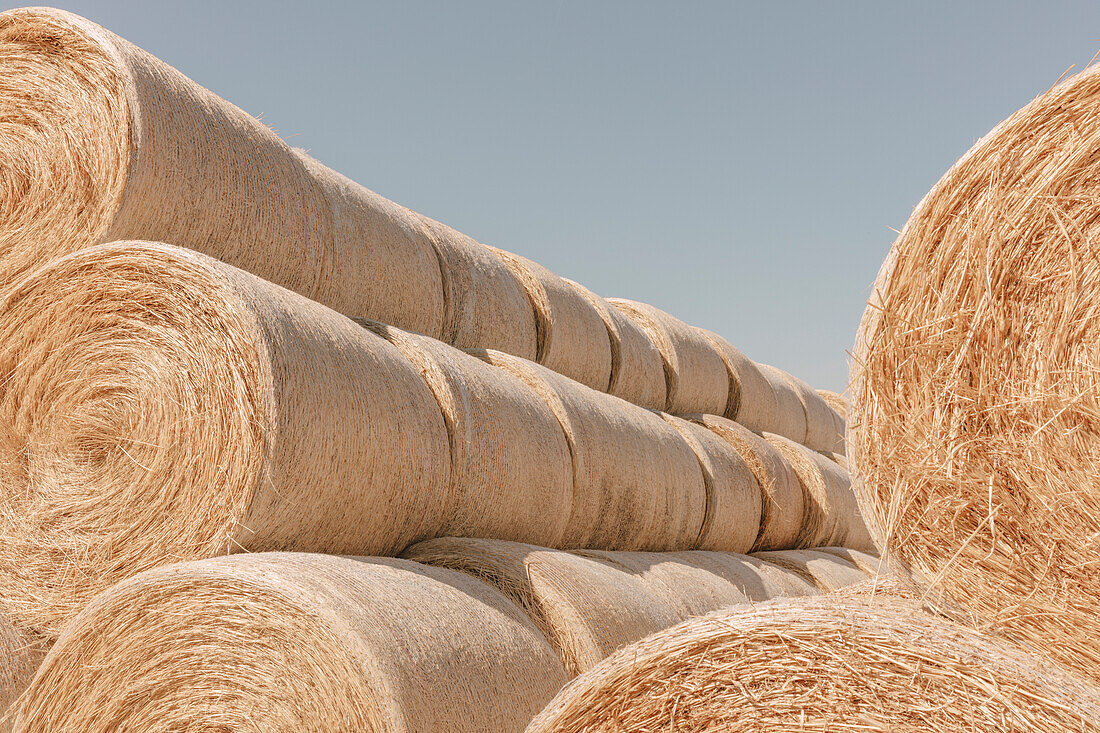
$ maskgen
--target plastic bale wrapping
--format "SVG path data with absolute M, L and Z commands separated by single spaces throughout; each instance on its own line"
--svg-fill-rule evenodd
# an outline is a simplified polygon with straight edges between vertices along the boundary
M 786 458 L 798 478 L 802 488 L 804 513 L 799 538 L 793 547 L 797 549 L 827 546 L 842 546 L 860 550 L 873 550 L 874 546 L 854 494 L 848 474 L 841 466 L 824 455 L 779 435 L 765 434 L 765 439 Z
M 362 325 L 391 342 L 418 369 L 439 403 L 449 435 L 451 466 L 448 500 L 440 535 L 486 537 L 530 542 L 548 546 L 560 546 L 570 516 L 573 497 L 573 464 L 564 431 L 550 407 L 525 382 L 462 351 L 425 336 L 402 331 L 379 323 L 357 320 Z
M 393 555 L 414 541 L 440 533 L 451 475 L 448 434 L 438 403 L 416 369 L 392 344 L 326 307 L 199 253 L 155 243 L 120 242 L 92 247 L 52 261 L 15 286 L 0 302 L 0 599 L 18 626 L 51 636 L 93 596 L 128 575 L 169 562 L 245 550 L 278 549 Z
M 567 680 L 554 650 L 519 609 L 495 589 L 464 574 L 401 560 L 359 559 L 292 553 L 261 553 L 195 561 L 149 571 L 117 585 L 98 597 L 69 625 L 46 658 L 20 707 L 15 730 L 60 732 L 218 730 L 249 731 L 519 731 Z
M 837 453 L 842 455 L 846 452 L 845 445 L 845 423 L 839 414 L 806 382 L 792 375 L 786 374 L 787 379 L 798 394 L 804 408 L 807 420 L 807 432 L 803 444 L 812 449 L 818 451 Z
M 547 402 L 565 430 L 573 463 L 573 497 L 571 514 L 560 547 L 645 550 L 691 549 L 698 539 L 706 518 L 706 489 L 698 459 L 679 433 L 657 414 L 604 393 L 597 392 L 534 363 L 499 352 L 476 350 L 469 352 L 524 381 Z
M 664 365 L 660 353 L 646 334 L 630 319 L 603 299 L 578 283 L 567 280 L 569 284 L 587 299 L 603 320 L 610 340 L 612 363 L 610 382 L 607 393 L 646 408 L 660 410 L 665 408 L 667 388 L 665 380 Z
M 763 431 L 774 433 L 804 445 L 808 434 L 808 420 L 806 408 L 795 386 L 786 372 L 771 365 L 759 364 L 759 368 L 772 389 L 777 401 L 777 409 L 774 423 L 772 427 Z
M 729 382 L 729 394 L 725 411 L 721 414 L 755 431 L 773 431 L 779 407 L 775 392 L 757 364 L 722 337 L 712 332 L 701 329 L 697 329 L 718 353 L 726 366 Z
M 499 250 L 495 250 L 524 287 L 531 302 L 535 316 L 537 337 L 537 361 L 548 368 L 598 391 L 608 392 L 612 374 L 612 353 L 609 333 L 600 315 L 589 300 L 572 285 L 544 267 L 523 257 Z
M 915 209 L 878 274 L 853 352 L 848 438 L 849 459 L 863 511 L 885 556 L 923 589 L 935 588 L 965 608 L 979 627 L 1027 644 L 1095 681 L 1100 681 L 1100 616 L 1097 612 L 1100 541 L 1100 393 L 1097 389 L 1097 349 L 1100 344 L 1100 257 L 1095 246 L 1100 208 L 1100 68 L 1092 67 L 1055 85 L 991 131 L 951 167 Z
M 688 418 L 707 428 L 737 451 L 752 472 L 762 493 L 760 529 L 752 550 L 786 549 L 796 546 L 801 535 L 804 512 L 803 489 L 798 476 L 786 458 L 762 437 L 732 420 L 710 415 L 693 415 Z
M 565 552 L 516 543 L 467 538 L 438 538 L 414 545 L 403 556 L 422 563 L 462 571 L 491 584 L 523 608 L 559 652 L 565 668 L 572 675 L 582 673 L 619 648 L 696 615 L 754 600 L 821 592 L 792 572 L 755 558 L 734 553 L 704 552 L 657 553 L 589 550 Z
M 0 733 L 9 733 L 12 720 L 9 710 L 15 701 L 28 687 L 47 650 L 47 645 L 44 639 L 19 629 L 0 610 Z
M 763 499 L 761 488 L 747 462 L 733 446 L 702 426 L 671 415 L 663 415 L 664 419 L 675 428 L 697 456 L 702 471 L 706 493 L 706 512 L 700 533 L 693 545 L 694 549 L 748 552 L 755 544 L 760 531 Z
M 813 583 L 824 592 L 836 591 L 868 579 L 869 573 L 851 560 L 829 553 L 818 550 L 789 550 L 755 553 L 756 557 L 789 570 L 798 574 L 808 581 Z
M 663 360 L 667 389 L 664 409 L 671 413 L 696 413 L 723 414 L 726 409 L 731 385 L 725 363 L 714 347 L 699 330 L 651 305 L 612 297 L 606 301 L 635 323 L 647 336 L 656 347 Z
M 1094 733 L 1100 729 L 1100 691 L 1035 657 L 915 608 L 908 601 L 879 596 L 870 601 L 837 595 L 729 608 L 690 620 L 623 649 L 566 686 L 527 728 L 528 733 L 592 733 L 630 731 L 741 731 L 757 733 L 801 731 L 824 733 L 867 731 L 967 733 Z

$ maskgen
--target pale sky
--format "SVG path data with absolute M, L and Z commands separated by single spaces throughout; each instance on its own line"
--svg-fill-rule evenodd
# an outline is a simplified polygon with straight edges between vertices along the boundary
M 271 125 L 290 142 L 372 189 L 483 241 L 525 255 L 603 295 L 640 299 L 724 335 L 754 359 L 782 367 L 820 387 L 843 389 L 850 346 L 877 268 L 914 205 L 956 158 L 989 129 L 1057 80 L 1072 65 L 1082 68 L 1100 48 L 1100 2 L 619 2 L 577 1 L 207 2 L 166 3 L 83 0 L 58 4 L 105 25 Z

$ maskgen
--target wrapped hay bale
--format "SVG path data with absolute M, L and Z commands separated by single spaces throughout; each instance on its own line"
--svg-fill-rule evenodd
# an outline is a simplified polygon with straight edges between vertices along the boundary
M 469 352 L 524 381 L 548 403 L 564 429 L 573 461 L 573 492 L 572 511 L 560 546 L 566 548 L 588 548 L 646 550 L 688 549 L 694 547 L 706 520 L 706 488 L 698 459 L 679 433 L 657 414 L 601 392 L 597 392 L 533 363 L 499 352 L 476 350 Z
M 635 323 L 648 337 L 660 353 L 664 366 L 667 388 L 664 410 L 673 413 L 695 413 L 724 414 L 729 396 L 730 381 L 725 363 L 714 347 L 699 330 L 650 305 L 625 299 L 611 298 L 606 301 Z
M 963 606 L 980 626 L 1028 644 L 1093 680 L 1100 681 L 1100 616 L 1097 612 L 1100 542 L 1100 392 L 1096 389 L 1100 320 L 1100 260 L 1094 245 L 1100 220 L 1097 198 L 1100 164 L 1100 68 L 1094 66 L 1052 87 L 991 131 L 951 167 L 915 209 L 878 274 L 853 353 L 848 453 L 862 508 L 885 557 L 907 571 L 922 590 L 933 587 Z
M 466 353 L 429 337 L 404 332 L 385 325 L 357 319 L 360 324 L 388 340 L 415 365 L 439 402 L 449 437 L 451 462 L 450 481 L 441 530 L 442 535 L 486 537 L 558 546 L 563 538 L 573 499 L 573 466 L 564 431 L 550 407 L 521 380 Z
M 846 420 L 848 415 L 849 403 L 847 399 L 842 395 L 832 391 L 819 389 L 817 392 L 822 399 L 840 416 L 842 420 Z
M 877 555 L 848 548 L 838 547 L 820 547 L 817 551 L 835 556 L 853 564 L 866 574 L 870 576 L 888 575 L 886 566 Z
M 825 592 L 836 591 L 866 580 L 869 574 L 854 562 L 837 555 L 817 550 L 789 550 L 754 553 L 756 557 L 796 573 Z
M 643 407 L 659 410 L 664 409 L 666 402 L 666 386 L 663 360 L 660 353 L 649 338 L 631 319 L 583 286 L 575 282 L 566 280 L 591 303 L 604 322 L 610 340 L 612 360 L 610 384 L 606 391 L 610 394 Z
M 4 613 L 0 610 L 0 733 L 8 733 L 11 729 L 11 720 L 9 709 L 20 695 L 25 691 L 46 653 L 47 647 L 45 640 L 16 627 Z
M 403 556 L 425 564 L 466 572 L 494 586 L 524 609 L 559 652 L 568 673 L 581 674 L 620 647 L 691 617 L 731 605 L 788 596 L 815 594 L 821 591 L 791 571 L 753 557 L 734 553 L 696 551 L 663 553 L 585 550 L 565 552 L 518 543 L 468 538 L 437 538 L 413 545 Z
M 553 649 L 519 609 L 495 589 L 464 574 L 401 560 L 361 559 L 290 553 L 263 553 L 195 561 L 149 571 L 117 585 L 94 600 L 63 633 L 43 663 L 19 709 L 15 730 L 60 732 L 125 730 L 358 731 L 519 731 L 567 679 Z
M 688 418 L 707 428 L 737 451 L 752 472 L 762 493 L 760 529 L 752 550 L 782 549 L 796 547 L 801 533 L 804 513 L 803 488 L 797 475 L 786 458 L 761 436 L 728 419 L 707 415 L 695 415 Z
M 757 364 L 751 360 L 725 339 L 715 333 L 701 329 L 697 329 L 718 353 L 726 366 L 729 383 L 729 394 L 725 411 L 721 414 L 755 431 L 774 430 L 778 405 L 774 391 Z
M 504 251 L 492 249 L 496 252 L 523 285 L 534 310 L 537 338 L 537 362 L 548 368 L 596 390 L 605 392 L 609 390 L 612 372 L 612 358 L 610 336 L 601 316 L 585 296 L 562 278 L 531 260 Z
M 965 628 L 914 609 L 910 602 L 881 597 L 873 601 L 832 597 L 787 600 L 730 608 L 690 620 L 623 649 L 566 686 L 527 728 L 527 733 L 583 733 L 672 730 L 687 733 L 708 731 L 809 732 L 866 731 L 969 733 L 981 732 L 1092 733 L 1100 729 L 1100 692 L 1036 658 Z
M 793 387 L 801 400 L 807 419 L 807 432 L 803 444 L 813 450 L 845 454 L 845 424 L 840 415 L 806 382 L 790 374 L 786 374 L 787 379 Z
M 848 474 L 833 460 L 779 435 L 765 434 L 765 439 L 786 458 L 799 480 L 803 493 L 803 512 L 802 527 L 795 547 L 843 546 L 861 550 L 870 550 L 874 547 L 854 494 Z
M 536 343 L 534 317 L 522 286 L 494 253 L 464 235 L 388 201 L 287 146 L 270 128 L 148 53 L 78 15 L 46 8 L 25 8 L 0 13 L 0 93 L 6 125 L 0 144 L 11 158 L 9 195 L 0 199 L 0 288 L 9 286 L 42 262 L 91 244 L 123 239 L 155 239 L 201 251 L 349 314 L 375 318 L 460 345 L 494 347 L 534 359 Z
M 800 444 L 805 444 L 808 431 L 808 421 L 806 409 L 789 374 L 771 365 L 759 364 L 759 369 L 772 389 L 777 401 L 777 408 L 773 427 L 764 431 L 775 433 Z
M 437 402 L 414 366 L 392 344 L 323 306 L 198 253 L 160 244 L 121 242 L 89 248 L 50 262 L 0 299 L 0 595 L 18 625 L 52 635 L 94 595 L 125 577 L 155 565 L 246 549 L 296 549 L 325 552 L 390 554 L 441 530 L 451 469 L 447 430 Z
M 820 594 L 818 587 L 805 580 L 803 576 L 788 569 L 753 556 L 725 552 L 684 551 L 666 554 L 680 559 L 695 567 L 704 569 L 732 583 L 752 602 L 766 601 L 784 597 L 795 597 Z
M 735 448 L 703 426 L 666 414 L 663 418 L 675 428 L 697 456 L 702 470 L 706 495 L 706 512 L 701 530 L 692 547 L 702 550 L 720 550 L 732 552 L 748 552 L 755 544 L 760 531 L 763 499 L 761 488 L 746 461 Z

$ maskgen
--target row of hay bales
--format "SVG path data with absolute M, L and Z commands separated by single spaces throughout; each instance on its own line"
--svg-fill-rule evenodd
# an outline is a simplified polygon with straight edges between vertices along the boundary
M 871 548 L 841 457 L 812 450 L 780 436 L 757 434 L 721 416 L 674 416 L 642 408 L 504 352 L 458 349 L 431 338 L 374 322 L 357 323 L 316 302 L 199 253 L 162 244 L 116 241 L 56 258 L 18 283 L 0 303 L 0 602 L 21 626 L 52 637 L 92 596 L 131 574 L 168 562 L 242 551 L 282 550 L 392 556 L 420 539 L 451 535 L 522 541 L 550 547 L 664 551 L 697 549 L 739 552 L 832 545 Z
M 22 703 L 16 731 L 187 730 L 217 726 L 226 730 L 520 731 L 570 678 L 589 671 L 616 650 L 686 620 L 731 605 L 817 595 L 860 583 L 877 565 L 877 558 L 841 548 L 767 553 L 768 559 L 722 552 L 647 553 L 594 551 L 571 553 L 502 541 L 444 537 L 411 547 L 403 559 L 353 558 L 291 553 L 246 554 L 173 565 L 145 572 L 102 593 L 66 629 L 50 652 Z
M 722 415 L 754 429 L 776 433 L 819 450 L 840 451 L 844 425 L 834 409 L 802 381 L 775 369 L 762 369 L 721 337 L 688 325 L 652 306 L 625 300 L 606 300 L 522 257 L 483 245 L 448 227 L 387 200 L 286 145 L 272 130 L 153 56 L 81 17 L 52 9 L 22 9 L 0 13 L 0 59 L 6 71 L 0 85 L 5 124 L 2 146 L 11 159 L 11 190 L 21 193 L 0 211 L 0 288 L 9 286 L 52 258 L 100 242 L 134 239 L 166 242 L 203 252 L 351 316 L 369 318 L 465 348 L 498 350 L 538 363 L 590 387 L 654 410 Z

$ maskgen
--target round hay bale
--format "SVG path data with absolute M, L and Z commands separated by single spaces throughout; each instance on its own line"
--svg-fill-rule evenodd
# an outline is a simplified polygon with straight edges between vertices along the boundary
M 1052 87 L 992 130 L 951 167 L 914 210 L 878 275 L 853 353 L 848 451 L 864 513 L 886 557 L 907 570 L 922 588 L 934 587 L 965 607 L 981 627 L 1029 644 L 1095 681 L 1100 681 L 1100 616 L 1097 612 L 1100 542 L 1100 403 L 1096 367 L 1100 328 L 1100 258 L 1095 247 L 1100 137 L 1100 67 L 1094 66 Z
M 548 368 L 598 391 L 607 392 L 610 386 L 612 363 L 610 336 L 602 318 L 585 296 L 560 277 L 533 261 L 505 251 L 489 248 L 497 253 L 525 288 L 535 314 L 537 339 L 537 362 Z
M 795 573 L 749 555 L 726 552 L 700 551 L 682 551 L 662 554 L 667 557 L 678 559 L 693 567 L 705 570 L 732 584 L 751 602 L 767 601 L 777 598 L 819 594 L 820 590 Z
M 796 573 L 825 592 L 833 592 L 866 580 L 869 574 L 851 561 L 837 555 L 817 550 L 787 550 L 755 553 L 757 558 L 768 562 Z
M 803 490 L 797 474 L 783 455 L 769 444 L 763 437 L 728 419 L 707 415 L 692 415 L 689 419 L 707 428 L 737 451 L 752 472 L 762 493 L 762 505 L 760 529 L 752 550 L 786 549 L 796 546 L 800 536 L 804 512 Z
M 646 408 L 660 410 L 665 408 L 667 386 L 665 380 L 664 366 L 660 353 L 649 338 L 634 322 L 604 300 L 583 286 L 571 280 L 565 280 L 588 300 L 604 322 L 610 340 L 612 361 L 611 375 L 608 393 L 632 403 Z
M 569 518 L 573 497 L 573 469 L 569 446 L 562 428 L 553 411 L 530 387 L 504 370 L 495 368 L 460 350 L 423 335 L 407 333 L 379 323 L 357 319 L 360 324 L 385 338 L 416 366 L 438 401 L 448 430 L 451 466 L 447 505 L 440 534 L 524 541 L 547 546 L 560 546 Z
M 413 545 L 403 556 L 421 563 L 467 573 L 493 586 L 524 610 L 557 651 L 567 673 L 571 676 L 582 673 L 619 648 L 683 620 L 679 607 L 662 594 L 659 586 L 606 561 L 520 543 L 464 538 L 439 538 Z
M 495 351 L 471 350 L 474 355 L 524 381 L 548 403 L 564 429 L 573 460 L 573 498 L 571 515 L 561 545 L 565 548 L 584 548 L 649 550 L 691 549 L 699 538 L 706 516 L 706 489 L 698 459 L 679 433 L 657 414 L 604 393 L 597 392 L 537 364 Z
M 819 389 L 817 392 L 822 399 L 840 416 L 842 420 L 846 420 L 848 415 L 849 403 L 847 399 L 842 395 L 832 391 Z
M 775 393 L 756 363 L 751 360 L 725 339 L 710 331 L 698 329 L 718 353 L 726 366 L 730 386 L 726 409 L 722 414 L 727 418 L 734 420 L 754 431 L 772 430 L 775 424 L 778 405 Z
M 874 554 L 848 548 L 838 547 L 820 547 L 817 551 L 838 557 L 854 565 L 867 575 L 873 576 L 886 575 L 888 570 L 880 558 Z
M 463 574 L 401 560 L 361 559 L 290 553 L 263 553 L 196 561 L 150 571 L 123 582 L 96 598 L 69 626 L 47 656 L 21 704 L 16 730 L 29 732 L 130 730 L 351 731 L 519 731 L 566 681 L 563 668 L 546 640 L 515 605 L 493 588 Z
M 808 420 L 806 408 L 789 374 L 771 365 L 759 364 L 759 368 L 774 392 L 777 402 L 777 410 L 773 426 L 765 431 L 775 433 L 798 443 L 805 445 L 808 432 Z
M 764 438 L 785 457 L 799 479 L 803 493 L 803 511 L 802 528 L 793 548 L 807 548 L 827 546 L 841 546 L 861 550 L 873 550 L 874 546 L 862 517 L 847 473 L 834 461 L 821 454 L 784 437 L 765 433 Z
M 14 711 L 10 709 L 19 696 L 27 689 L 47 650 L 47 645 L 44 639 L 16 627 L 4 612 L 0 610 L 0 733 L 10 733 Z
M 729 397 L 730 381 L 725 363 L 715 348 L 700 331 L 654 306 L 625 299 L 611 298 L 606 301 L 630 319 L 647 335 L 662 357 L 666 380 L 666 396 L 665 411 L 673 413 L 693 413 L 724 414 Z
M 416 540 L 438 534 L 444 516 L 450 469 L 447 430 L 438 404 L 415 367 L 392 345 L 330 309 L 201 254 L 161 244 L 121 242 L 92 247 L 51 262 L 18 284 L 0 302 L 0 598 L 20 626 L 52 635 L 96 594 L 128 575 L 168 562 L 242 550 L 285 549 L 391 555 Z
M 761 488 L 747 462 L 735 448 L 705 427 L 671 415 L 662 414 L 665 420 L 675 428 L 697 456 L 702 470 L 706 495 L 706 511 L 701 531 L 693 546 L 697 549 L 747 553 L 755 544 L 761 527 L 763 497 Z
M 797 393 L 802 403 L 807 419 L 807 432 L 803 444 L 814 450 L 845 454 L 845 427 L 843 419 L 808 383 L 792 375 L 786 374 L 787 378 Z
M 882 597 L 873 602 L 829 596 L 730 608 L 690 620 L 623 649 L 565 687 L 527 729 L 527 733 L 587 733 L 671 730 L 687 733 L 710 731 L 751 731 L 763 733 L 858 731 L 982 733 L 1093 733 L 1100 729 L 1100 692 L 1034 657 L 937 617 L 914 610 L 909 602 Z

